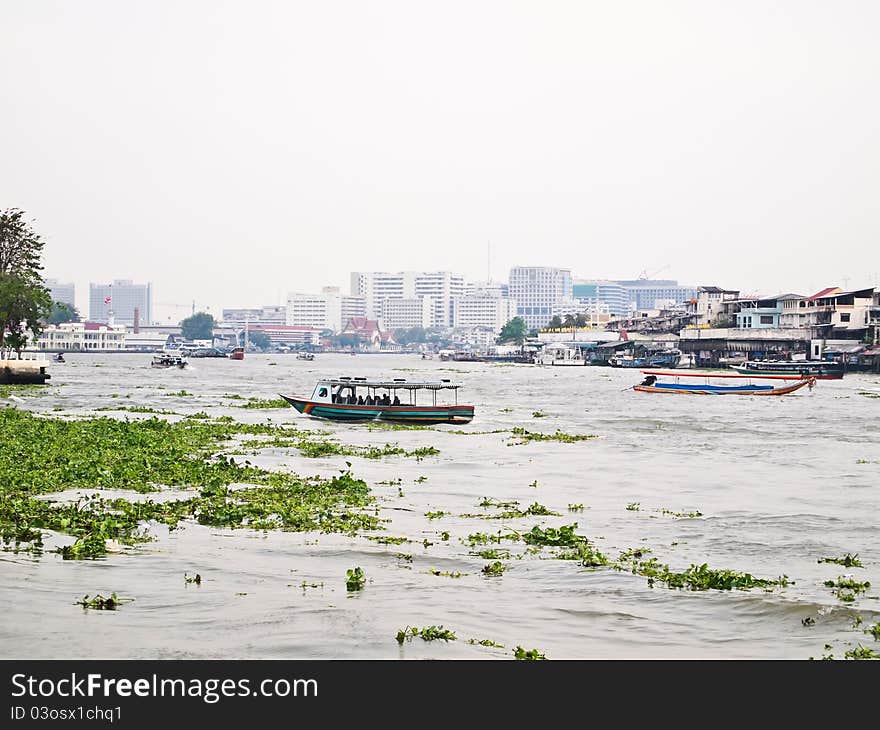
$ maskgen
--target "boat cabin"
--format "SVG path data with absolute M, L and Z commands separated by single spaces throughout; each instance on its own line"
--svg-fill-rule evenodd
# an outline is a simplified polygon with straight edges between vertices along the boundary
M 362 377 L 342 377 L 334 379 L 318 380 L 310 400 L 314 403 L 391 406 L 419 406 L 419 394 L 421 390 L 422 405 L 438 405 L 438 393 L 450 389 L 453 393 L 454 404 L 458 405 L 458 390 L 462 385 L 446 379 L 438 381 L 408 381 L 404 379 L 382 380 L 375 380 Z

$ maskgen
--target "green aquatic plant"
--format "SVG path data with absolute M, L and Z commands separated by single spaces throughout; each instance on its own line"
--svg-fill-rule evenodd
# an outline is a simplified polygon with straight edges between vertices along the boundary
M 253 398 L 248 398 L 247 402 L 242 405 L 236 407 L 247 409 L 277 409 L 289 407 L 288 402 L 282 398 L 267 399 Z
M 185 583 L 192 584 L 201 585 L 202 581 L 200 574 L 196 573 L 194 577 L 189 577 L 185 572 L 184 577 Z
M 540 411 L 535 411 L 531 414 L 533 418 L 541 418 L 546 417 L 546 414 Z
M 192 393 L 188 392 L 184 389 L 182 389 L 179 391 L 164 394 L 165 396 L 174 397 L 190 397 L 194 395 Z
M 84 609 L 105 610 L 116 610 L 121 604 L 133 601 L 133 598 L 120 598 L 114 591 L 110 596 L 106 598 L 99 594 L 91 597 L 87 594 L 81 599 L 76 601 L 74 605 L 81 605 Z
M 571 512 L 583 512 L 585 508 L 583 503 L 574 503 L 576 504 L 569 503 L 567 506 L 567 510 Z
M 634 502 L 632 503 L 628 503 L 626 506 L 626 510 L 631 511 L 639 511 L 640 509 L 640 503 L 638 502 Z
M 504 564 L 499 561 L 494 561 L 496 562 L 486 564 L 481 571 L 484 574 L 488 576 L 501 576 L 506 568 L 505 568 Z
M 546 660 L 546 656 L 538 651 L 537 649 L 525 650 L 521 646 L 517 646 L 513 653 L 516 660 Z
M 531 545 L 554 546 L 562 546 L 573 547 L 583 542 L 586 538 L 575 533 L 577 527 L 577 523 L 570 525 L 564 525 L 558 528 L 548 527 L 544 529 L 536 525 L 528 532 L 522 535 L 523 541 Z
M 532 442 L 553 441 L 564 443 L 574 443 L 598 438 L 598 436 L 591 434 L 583 435 L 563 433 L 560 429 L 551 434 L 535 432 L 532 432 L 520 427 L 514 427 L 511 431 L 512 436 L 507 445 L 520 445 Z
M 441 540 L 446 541 L 450 540 L 450 534 L 448 531 L 444 531 L 442 532 L 441 533 Z
M 843 557 L 823 557 L 817 560 L 818 563 L 832 563 L 841 565 L 845 567 L 863 567 L 863 566 L 857 554 L 846 553 Z
M 450 514 L 451 513 L 440 510 L 442 511 L 434 511 L 425 513 L 425 517 L 430 520 L 438 519 L 442 517 Z
M 679 572 L 670 570 L 669 566 L 660 564 L 655 558 L 635 564 L 631 571 L 648 578 L 650 586 L 656 581 L 664 583 L 671 589 L 680 588 L 696 591 L 709 590 L 723 590 L 760 588 L 785 587 L 794 583 L 784 575 L 776 579 L 757 578 L 750 574 L 731 570 L 722 570 L 710 569 L 707 564 L 698 565 L 692 564 L 685 571 Z
M 438 626 L 429 626 L 421 629 L 408 626 L 397 632 L 396 639 L 399 644 L 403 644 L 404 640 L 410 640 L 414 637 L 418 636 L 425 641 L 432 641 L 437 640 L 452 641 L 457 639 L 453 631 L 444 628 L 442 624 Z
M 519 501 L 502 501 L 492 498 L 487 497 L 482 499 L 478 506 L 483 507 L 511 508 L 515 508 L 519 505 Z
M 431 568 L 428 572 L 432 575 L 440 577 L 460 578 L 460 577 L 468 575 L 467 573 L 455 571 L 442 571 Z
M 874 640 L 880 640 L 880 622 L 876 622 L 871 626 L 865 629 L 865 633 L 869 633 L 873 636 Z
M 373 541 L 379 544 L 388 545 L 397 545 L 412 542 L 409 538 L 404 537 L 365 535 L 366 539 Z
M 348 569 L 346 573 L 346 589 L 349 591 L 355 591 L 360 590 L 364 587 L 366 580 L 364 572 L 360 567 L 356 567 L 353 569 Z
M 816 621 L 813 617 L 807 616 L 801 620 L 802 625 L 806 627 L 810 626 L 815 625 Z
M 487 550 L 483 550 L 470 553 L 472 554 L 488 560 L 504 559 L 508 559 L 512 556 L 509 550 L 485 549 Z
M 659 510 L 662 514 L 672 516 L 678 518 L 695 518 L 702 517 L 704 514 L 697 510 L 691 511 L 683 511 L 677 512 L 666 508 L 662 508 Z
M 880 659 L 880 653 L 874 652 L 871 648 L 858 645 L 856 648 L 845 651 L 845 658 L 855 660 L 876 659 Z
M 496 648 L 505 648 L 504 646 L 494 641 L 489 639 L 477 640 L 472 638 L 467 641 L 468 644 L 473 645 L 479 645 L 487 647 Z

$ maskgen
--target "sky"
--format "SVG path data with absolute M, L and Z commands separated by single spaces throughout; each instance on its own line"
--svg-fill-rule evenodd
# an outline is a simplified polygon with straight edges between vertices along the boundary
M 880 284 L 880 3 L 869 1 L 552 1 L 236 1 L 1 0 L 0 208 L 22 208 L 45 241 L 45 274 L 77 285 L 77 305 L 86 314 L 89 283 L 121 278 L 153 283 L 155 320 L 180 319 L 194 306 L 219 316 L 222 308 L 283 303 L 288 292 L 318 292 L 324 286 L 349 287 L 349 271 L 453 270 L 473 279 L 506 280 L 511 266 L 561 266 L 584 278 L 636 278 L 640 275 L 770 294 L 788 291 L 809 294 L 830 285 L 852 288 Z

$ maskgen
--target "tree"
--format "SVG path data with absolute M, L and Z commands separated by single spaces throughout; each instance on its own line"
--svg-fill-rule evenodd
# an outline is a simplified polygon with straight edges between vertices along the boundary
M 571 314 L 567 314 L 564 319 L 563 324 L 564 328 L 574 329 L 576 325 L 576 318 Z
M 528 328 L 526 323 L 522 317 L 514 317 L 503 326 L 498 341 L 501 342 L 514 342 L 521 345 L 524 342 Z
M 562 320 L 558 315 L 554 315 L 551 319 L 548 325 L 548 328 L 553 329 L 560 329 L 562 326 Z
M 36 338 L 51 309 L 51 297 L 39 274 L 42 269 L 41 258 L 44 243 L 40 237 L 23 218 L 24 212 L 17 209 L 8 209 L 0 213 L 0 360 L 4 355 L 6 349 L 13 349 L 19 353 L 27 344 L 29 331 Z
M 424 328 L 417 326 L 406 329 L 400 329 L 395 331 L 394 338 L 399 344 L 404 345 L 412 343 L 422 343 L 427 341 L 427 333 Z
M 213 338 L 214 320 L 212 315 L 204 312 L 198 312 L 181 321 L 181 333 L 184 338 L 188 340 L 193 340 L 200 339 L 205 340 Z
M 576 327 L 581 328 L 588 326 L 588 321 L 587 317 L 585 313 L 578 313 L 576 316 Z
M 53 301 L 51 312 L 48 317 L 47 323 L 54 325 L 70 322 L 80 322 L 80 315 L 77 309 L 63 302 Z
M 258 349 L 263 350 L 269 349 L 271 345 L 271 340 L 265 332 L 258 330 L 253 330 L 248 332 L 248 339 L 249 343 Z

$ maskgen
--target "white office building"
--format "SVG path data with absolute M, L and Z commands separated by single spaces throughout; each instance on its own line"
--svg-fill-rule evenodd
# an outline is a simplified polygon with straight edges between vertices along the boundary
M 225 326 L 243 329 L 246 322 L 250 325 L 257 325 L 264 324 L 268 325 L 285 324 L 286 320 L 286 307 L 282 305 L 268 305 L 263 307 L 251 308 L 234 308 L 222 310 L 222 320 Z
M 57 279 L 45 279 L 44 284 L 49 291 L 53 302 L 60 302 L 65 304 L 72 308 L 75 308 L 75 287 L 74 283 L 61 282 Z
M 401 298 L 390 298 L 383 301 L 381 305 L 380 320 L 380 329 L 388 331 L 418 327 L 426 328 L 431 327 L 434 319 L 435 303 L 431 297 L 425 296 L 421 297 Z
M 114 324 L 134 325 L 137 318 L 137 324 L 152 324 L 152 296 L 151 283 L 135 284 L 130 280 L 115 280 L 109 284 L 100 284 L 90 283 L 89 310 L 89 317 L 92 322 L 109 323 L 112 314 Z
M 507 322 L 516 316 L 517 306 L 516 301 L 508 297 L 499 297 L 485 294 L 459 296 L 455 301 L 453 325 L 456 328 L 488 328 L 498 333 Z
M 517 304 L 517 315 L 523 318 L 529 327 L 538 328 L 546 326 L 555 313 L 572 304 L 572 280 L 570 270 L 547 267 L 515 267 L 511 269 L 509 283 L 509 295 Z
M 410 299 L 420 297 L 430 297 L 432 301 L 432 321 L 430 326 L 450 327 L 453 319 L 454 299 L 465 292 L 464 276 L 446 271 L 436 272 L 351 272 L 351 295 L 365 298 L 366 304 L 366 317 L 374 319 L 381 316 L 383 302 L 388 299 Z
M 477 282 L 466 282 L 464 289 L 464 295 L 485 295 L 499 297 L 509 297 L 509 286 L 507 283 L 494 281 L 479 281 Z
M 36 349 L 50 351 L 90 351 L 97 352 L 120 351 L 125 350 L 126 340 L 126 326 L 121 324 L 111 325 L 94 322 L 70 322 L 57 325 L 48 325 L 44 327 L 36 343 Z
M 352 317 L 365 317 L 366 301 L 364 297 L 342 295 L 337 287 L 325 287 L 320 294 L 292 293 L 288 295 L 286 314 L 286 324 L 293 326 L 306 326 L 324 329 L 330 329 L 336 332 L 340 331 Z

